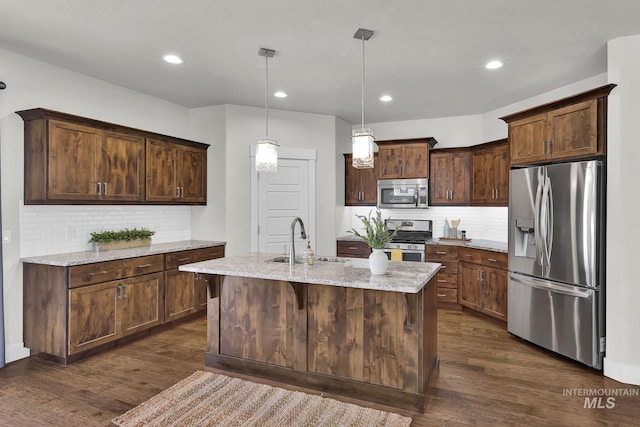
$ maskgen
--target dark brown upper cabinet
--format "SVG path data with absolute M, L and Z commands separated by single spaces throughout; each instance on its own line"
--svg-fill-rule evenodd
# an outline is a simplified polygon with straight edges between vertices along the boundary
M 508 206 L 509 171 L 510 167 L 509 158 L 509 146 L 507 138 L 472 147 L 471 158 L 471 168 L 472 174 L 471 185 L 472 189 L 471 202 L 472 205 L 496 206 Z
M 344 154 L 345 162 L 345 206 L 375 206 L 377 203 L 377 186 L 379 158 L 378 153 L 374 153 L 374 168 L 359 169 L 352 167 L 352 153 Z
M 422 138 L 402 140 L 397 140 L 375 141 L 379 148 L 379 156 L 378 179 L 384 179 L 425 178 L 429 177 L 428 164 L 428 155 L 429 149 L 434 147 L 437 142 L 432 136 L 427 138 Z
M 206 154 L 208 145 L 54 111 L 39 108 L 16 112 L 24 119 L 24 151 L 25 155 L 24 196 L 25 204 L 206 204 Z M 147 183 L 157 184 L 150 176 L 168 180 L 165 174 L 176 177 L 172 182 L 172 196 L 165 199 L 150 197 Z M 150 141 L 158 142 L 170 147 L 175 155 L 160 166 L 155 160 L 148 157 Z
M 430 205 L 468 205 L 470 202 L 470 184 L 471 168 L 470 153 L 468 148 L 454 148 L 446 149 L 432 150 L 430 154 Z

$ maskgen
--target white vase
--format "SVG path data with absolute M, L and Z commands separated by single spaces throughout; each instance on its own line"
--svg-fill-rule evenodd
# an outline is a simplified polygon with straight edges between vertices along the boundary
M 369 265 L 371 274 L 376 275 L 382 275 L 386 273 L 388 266 L 389 261 L 383 249 L 372 249 L 372 253 L 369 257 Z

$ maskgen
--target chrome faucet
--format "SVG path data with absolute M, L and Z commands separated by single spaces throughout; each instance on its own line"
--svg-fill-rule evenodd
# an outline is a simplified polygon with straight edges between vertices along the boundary
M 295 226 L 296 222 L 299 222 L 301 232 L 300 236 L 302 240 L 307 239 L 307 237 L 303 222 L 300 217 L 296 217 L 292 222 L 290 227 L 291 231 L 291 238 L 289 252 L 289 265 L 294 267 L 295 263 L 295 245 L 294 238 Z

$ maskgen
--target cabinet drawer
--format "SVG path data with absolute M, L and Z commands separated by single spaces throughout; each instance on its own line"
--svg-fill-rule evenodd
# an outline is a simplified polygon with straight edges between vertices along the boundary
M 438 301 L 449 302 L 458 302 L 458 291 L 457 289 L 449 288 L 438 287 L 437 290 L 437 299 Z
M 465 248 L 459 248 L 459 257 L 460 261 L 473 263 L 480 264 L 482 263 L 482 253 L 483 251 L 475 249 Z
M 458 261 L 437 261 L 435 262 L 439 262 L 442 266 L 438 273 L 439 274 L 447 274 L 456 275 L 458 272 Z
M 426 258 L 428 261 L 449 260 L 456 260 L 458 257 L 458 247 L 451 245 L 426 245 Z
M 72 288 L 119 279 L 123 277 L 122 272 L 122 260 L 116 260 L 114 261 L 110 261 L 83 265 L 70 267 L 69 272 L 69 287 Z
M 371 249 L 367 244 L 363 242 L 345 241 L 337 241 L 337 255 L 344 257 L 355 257 L 364 258 L 368 257 L 371 253 Z
M 166 265 L 167 270 L 176 268 L 181 265 L 197 262 L 199 261 L 198 256 L 199 249 L 195 249 L 193 250 L 189 250 L 169 253 L 165 255 Z
M 197 256 L 196 254 L 197 261 L 202 261 L 220 258 L 224 257 L 224 246 L 214 246 L 216 247 L 203 248 L 197 250 Z
M 438 287 L 447 288 L 453 288 L 457 289 L 458 283 L 458 274 L 447 274 L 438 272 L 436 275 L 436 283 Z
M 508 254 L 504 253 L 489 251 L 482 251 L 482 264 L 486 266 L 505 270 L 508 269 Z
M 150 273 L 161 272 L 164 268 L 164 255 L 160 254 L 155 255 L 122 260 L 123 277 L 131 277 Z

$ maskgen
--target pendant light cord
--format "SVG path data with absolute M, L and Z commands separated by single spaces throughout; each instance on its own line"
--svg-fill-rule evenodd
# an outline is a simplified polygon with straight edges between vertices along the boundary
M 265 106 L 266 126 L 265 124 L 266 130 L 266 135 L 264 136 L 268 137 L 269 133 L 268 124 L 269 113 L 268 115 L 268 87 L 269 83 L 268 72 L 268 54 L 265 55 L 266 76 L 265 93 Z
M 362 69 L 361 92 L 361 129 L 364 129 L 364 90 L 365 56 L 365 37 L 363 32 L 362 37 Z

